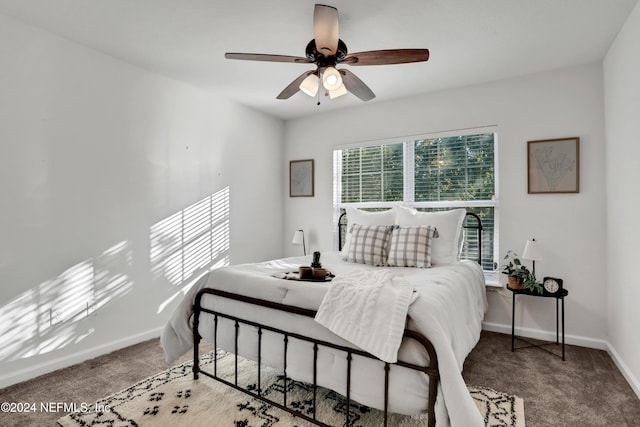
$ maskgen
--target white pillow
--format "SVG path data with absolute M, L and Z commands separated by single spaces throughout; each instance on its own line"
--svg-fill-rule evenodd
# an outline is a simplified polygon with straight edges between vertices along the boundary
M 427 212 L 420 212 L 410 208 L 400 206 L 396 208 L 396 223 L 401 226 L 432 226 L 437 229 L 439 237 L 432 241 L 431 264 L 435 266 L 449 264 L 455 262 L 459 257 L 459 242 L 462 235 L 462 226 L 466 213 L 465 209 L 456 209 L 447 211 Z
M 351 225 L 356 224 L 364 226 L 374 226 L 383 225 L 385 226 L 394 225 L 396 216 L 394 209 L 391 209 L 383 211 L 371 212 L 351 207 L 346 207 L 347 221 L 347 233 L 345 237 L 345 241 L 341 252 L 344 259 L 348 258 L 351 235 Z

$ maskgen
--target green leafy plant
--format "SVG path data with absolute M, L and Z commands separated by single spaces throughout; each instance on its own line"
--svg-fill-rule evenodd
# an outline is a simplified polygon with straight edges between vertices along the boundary
M 512 251 L 508 251 L 504 258 L 504 259 L 509 261 L 501 267 L 503 268 L 502 273 L 514 278 L 516 282 L 522 284 L 524 289 L 540 294 L 544 293 L 541 284 L 538 283 L 534 273 L 529 270 L 520 260 L 518 255 Z

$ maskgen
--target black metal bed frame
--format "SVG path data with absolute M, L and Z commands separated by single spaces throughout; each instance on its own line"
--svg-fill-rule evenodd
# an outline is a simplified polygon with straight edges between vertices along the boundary
M 203 307 L 202 298 L 206 294 L 308 317 L 315 317 L 316 311 L 206 287 L 198 292 L 193 306 L 194 312 L 193 337 L 194 342 L 193 363 L 193 375 L 196 380 L 202 374 L 269 404 L 279 408 L 316 425 L 327 427 L 332 427 L 317 418 L 316 403 L 318 383 L 317 359 L 319 347 L 324 346 L 344 353 L 347 361 L 346 384 L 346 403 L 345 426 L 349 426 L 351 387 L 351 367 L 353 355 L 379 360 L 377 357 L 358 349 L 343 346 L 240 318 Z M 235 353 L 235 373 L 233 383 L 217 375 L 217 357 L 214 361 L 213 373 L 203 370 L 199 363 L 199 345 L 202 338 L 198 331 L 201 314 L 211 315 L 214 319 L 214 346 L 217 350 L 218 318 L 231 320 L 235 326 L 234 355 Z M 287 361 L 288 343 L 290 338 L 313 343 L 313 407 L 311 417 L 287 405 Z M 282 335 L 283 339 L 283 359 L 284 395 L 282 404 L 269 399 L 262 394 L 261 373 L 262 351 L 262 336 L 263 330 Z M 427 399 L 427 422 L 429 427 L 435 427 L 435 404 L 439 379 L 438 360 L 433 344 L 423 335 L 415 331 L 405 329 L 403 338 L 414 339 L 424 348 L 429 357 L 426 367 L 398 360 L 395 365 L 422 372 L 429 377 L 429 391 Z M 241 324 L 255 329 L 257 334 L 257 392 L 238 385 L 238 339 Z M 389 381 L 390 363 L 380 361 L 384 366 L 384 427 L 388 426 Z M 480 218 L 476 214 L 466 213 L 477 221 L 477 225 L 464 227 L 476 229 L 478 234 L 479 263 L 481 261 L 481 244 L 482 226 Z M 339 228 L 340 243 L 342 243 L 342 224 Z M 340 218 L 341 223 L 344 213 Z
M 202 296 L 208 294 L 308 317 L 315 317 L 316 311 L 246 296 L 209 288 L 201 290 L 197 295 L 194 307 L 194 360 L 193 367 L 194 379 L 198 379 L 200 373 L 270 404 L 317 425 L 327 427 L 332 427 L 316 418 L 317 378 L 317 358 L 319 347 L 323 346 L 344 352 L 347 360 L 346 385 L 346 404 L 345 425 L 349 425 L 351 380 L 351 365 L 353 354 L 377 360 L 378 358 L 364 351 L 305 336 L 254 322 L 245 320 L 202 307 Z M 235 356 L 235 368 L 234 383 L 217 376 L 217 358 L 214 362 L 214 373 L 206 372 L 199 366 L 199 345 L 201 338 L 198 332 L 200 316 L 203 312 L 214 316 L 214 347 L 217 348 L 217 336 L 218 318 L 230 319 L 235 324 L 235 347 L 233 352 Z M 314 359 L 313 386 L 313 409 L 311 417 L 287 405 L 287 359 L 288 343 L 290 338 L 296 339 L 312 343 Z M 285 383 L 283 404 L 270 400 L 261 394 L 262 388 L 260 371 L 262 352 L 262 334 L 265 330 L 282 335 L 284 352 L 283 373 Z M 257 364 L 257 392 L 238 386 L 238 335 L 241 324 L 251 326 L 257 330 L 258 359 Z M 394 363 L 396 365 L 423 372 L 429 377 L 428 422 L 429 427 L 435 427 L 435 416 L 434 409 L 439 377 L 437 357 L 435 350 L 431 342 L 420 333 L 405 329 L 404 337 L 412 339 L 422 345 L 429 356 L 429 362 L 425 367 L 401 361 Z M 389 379 L 390 363 L 384 362 L 384 426 L 387 427 L 389 394 Z

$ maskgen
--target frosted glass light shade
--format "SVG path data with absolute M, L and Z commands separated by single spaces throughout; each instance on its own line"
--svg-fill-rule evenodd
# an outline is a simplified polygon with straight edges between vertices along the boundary
M 347 90 L 345 86 L 343 85 L 342 85 L 337 88 L 337 89 L 329 91 L 329 95 L 330 99 L 333 99 L 343 95 L 347 94 Z
M 310 74 L 303 80 L 299 86 L 299 89 L 308 95 L 313 97 L 317 94 L 319 87 L 319 77 L 314 74 Z
M 339 72 L 336 68 L 332 67 L 328 67 L 324 70 L 322 80 L 323 78 L 323 86 L 329 91 L 335 90 L 339 88 L 339 87 L 343 85 L 342 78 Z
M 539 261 L 543 259 L 542 251 L 539 244 L 533 239 L 531 240 L 527 240 L 523 253 L 522 258 L 535 261 Z

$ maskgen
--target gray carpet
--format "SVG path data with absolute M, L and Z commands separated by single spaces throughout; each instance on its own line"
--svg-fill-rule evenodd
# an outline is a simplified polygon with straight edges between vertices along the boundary
M 527 349 L 510 352 L 510 335 L 483 332 L 481 340 L 466 361 L 463 374 L 467 383 L 489 387 L 524 398 L 527 427 L 563 426 L 640 426 L 640 402 L 615 366 L 606 352 L 568 345 L 566 362 L 538 349 Z M 123 389 L 136 382 L 166 369 L 158 340 L 151 340 L 35 379 L 0 390 L 0 402 L 90 402 Z M 56 421 L 65 414 L 61 412 L 45 413 L 38 412 L 18 414 L 0 413 L 0 425 L 7 427 L 22 426 L 56 426 Z
M 566 346 L 566 361 L 537 348 L 527 348 L 511 352 L 511 335 L 483 332 L 479 343 L 466 360 L 463 373 L 466 383 L 479 384 L 522 397 L 525 404 L 525 416 L 527 427 L 545 427 L 549 426 L 578 427 L 605 426 L 609 427 L 640 426 L 640 401 L 606 352 L 577 346 Z M 554 345 L 547 348 L 561 355 L 561 346 Z M 528 344 L 516 341 L 516 347 Z

